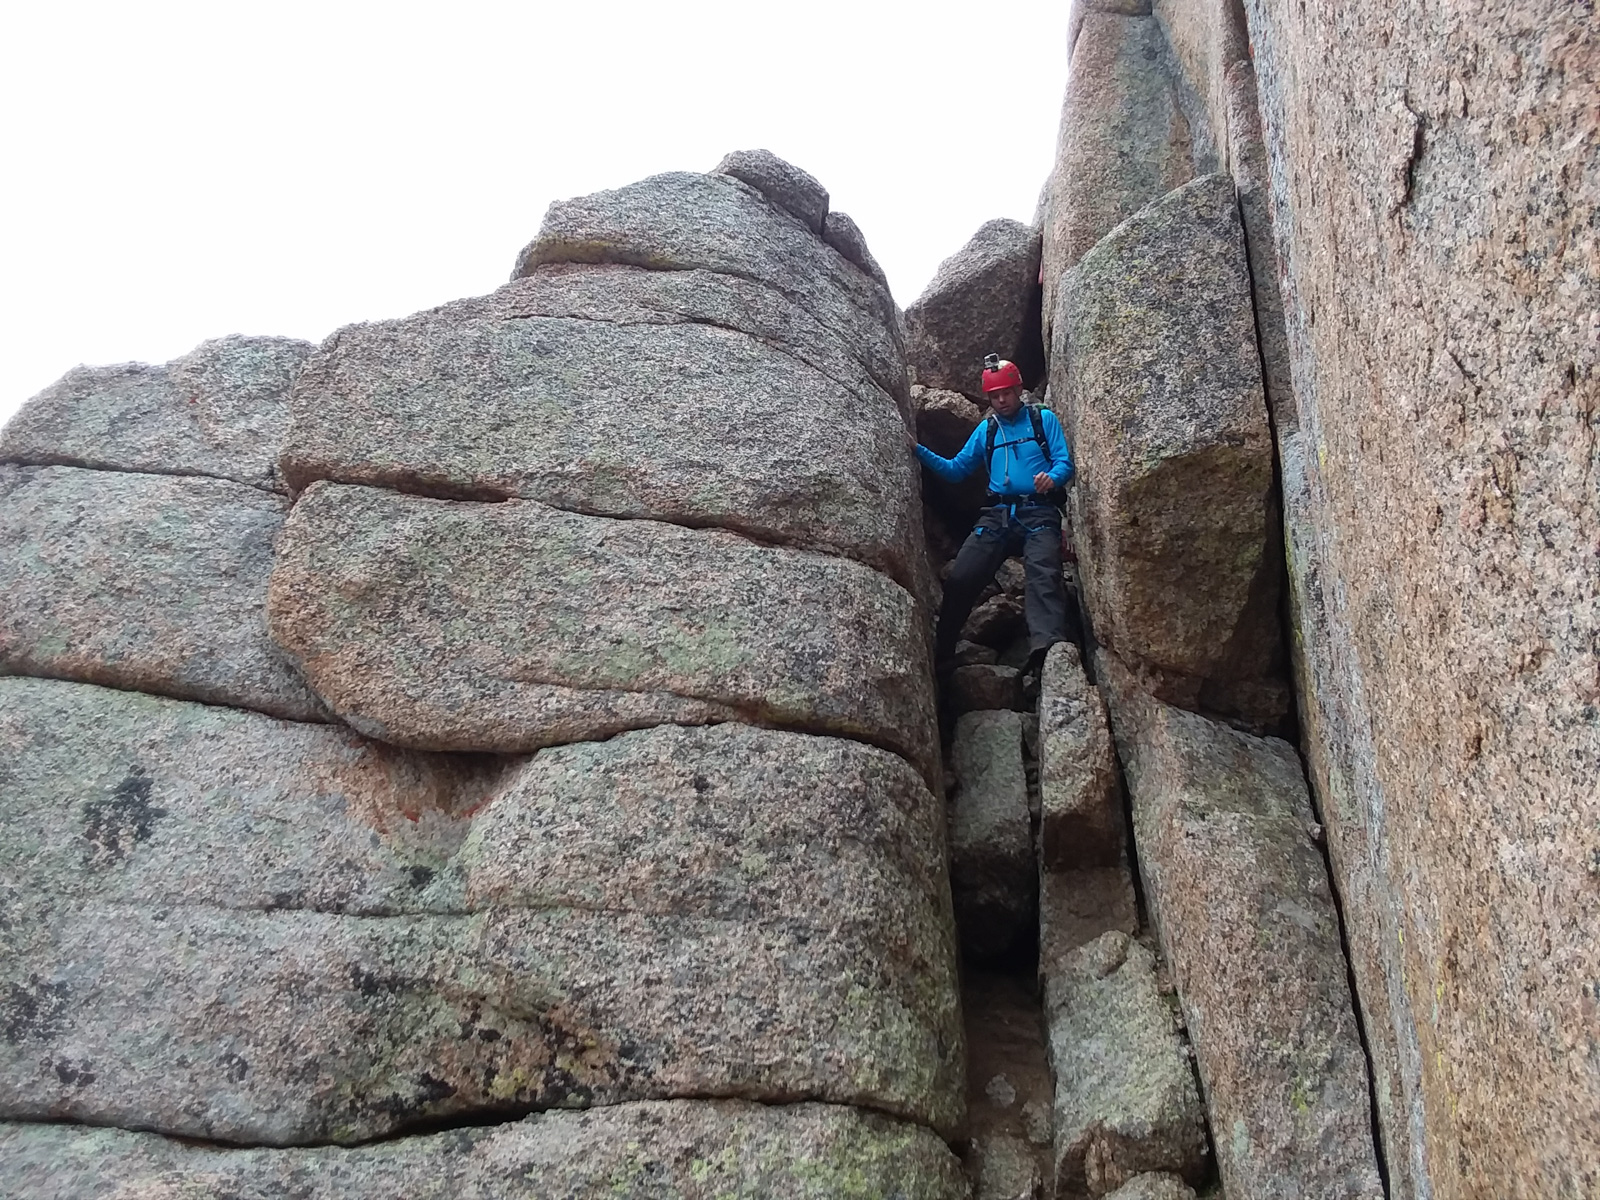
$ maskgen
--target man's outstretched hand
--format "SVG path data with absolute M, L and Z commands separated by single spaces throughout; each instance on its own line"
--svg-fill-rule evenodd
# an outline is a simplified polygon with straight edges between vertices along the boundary
M 1045 494 L 1052 490 L 1055 485 L 1053 480 L 1048 473 L 1041 472 L 1035 475 L 1033 482 L 1036 492 L 1040 494 Z

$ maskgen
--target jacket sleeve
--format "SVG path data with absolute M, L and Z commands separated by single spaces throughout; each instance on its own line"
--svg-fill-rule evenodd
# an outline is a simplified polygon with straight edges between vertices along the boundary
M 1048 474 L 1057 486 L 1063 486 L 1074 476 L 1074 465 L 1060 421 L 1052 411 L 1045 409 L 1041 413 L 1051 466 Z
M 942 479 L 952 482 L 958 482 L 970 476 L 983 465 L 987 443 L 987 420 L 978 425 L 961 449 L 953 459 L 946 459 L 918 443 L 915 448 L 920 461 Z

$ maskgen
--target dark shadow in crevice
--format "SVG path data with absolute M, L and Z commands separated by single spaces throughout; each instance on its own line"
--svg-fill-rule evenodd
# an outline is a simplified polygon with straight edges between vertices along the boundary
M 1025 388 L 1037 395 L 1045 382 L 1046 372 L 1046 360 L 1042 328 L 1043 288 L 1036 282 L 1031 285 L 1024 313 L 1023 329 L 1012 358 L 1022 374 Z

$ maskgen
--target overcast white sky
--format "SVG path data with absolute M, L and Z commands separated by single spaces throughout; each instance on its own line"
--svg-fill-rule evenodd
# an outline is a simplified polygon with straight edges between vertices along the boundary
M 764 146 L 815 174 L 862 227 L 902 306 L 914 299 L 943 259 L 991 216 L 1029 220 L 1051 160 L 1065 73 L 1066 0 L 995 0 L 974 6 L 827 0 L 792 6 L 713 2 L 655 3 L 302 2 L 16 1 L 0 17 L 0 155 L 5 167 L 0 419 L 77 362 L 166 361 L 206 338 L 237 332 L 321 339 L 343 323 L 398 315 L 499 286 L 550 203 L 672 169 L 710 169 L 726 150 Z

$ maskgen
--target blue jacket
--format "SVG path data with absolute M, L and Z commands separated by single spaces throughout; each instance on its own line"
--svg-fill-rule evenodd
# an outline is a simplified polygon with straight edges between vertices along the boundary
M 1049 409 L 1040 409 L 1048 451 L 1048 457 L 1035 439 L 1031 418 L 1025 408 L 1020 408 L 1009 421 L 995 416 L 1000 423 L 989 468 L 989 491 L 1006 497 L 1034 494 L 1033 478 L 1037 473 L 1047 472 L 1058 488 L 1072 477 L 1074 468 L 1059 420 Z M 916 449 L 919 460 L 946 481 L 958 482 L 977 472 L 983 465 L 987 445 L 988 423 L 986 419 L 980 423 L 954 458 L 946 459 L 919 444 Z

